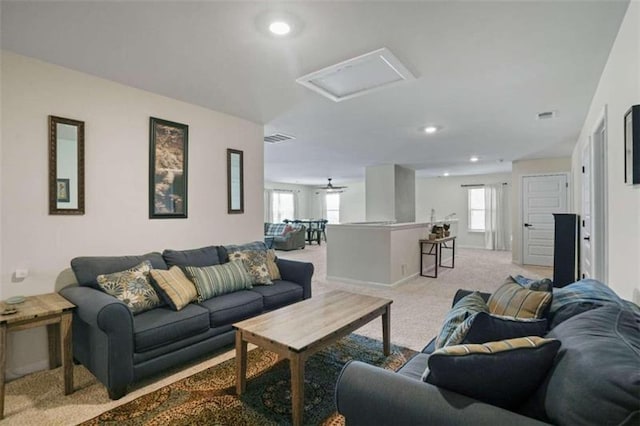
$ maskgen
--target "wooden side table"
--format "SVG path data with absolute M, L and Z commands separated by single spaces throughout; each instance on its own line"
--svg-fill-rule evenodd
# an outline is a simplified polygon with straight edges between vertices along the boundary
M 453 269 L 455 265 L 455 244 L 456 236 L 451 236 L 432 240 L 424 239 L 419 240 L 420 248 L 420 275 L 426 277 L 437 278 L 438 274 L 438 267 L 448 268 Z M 423 272 L 423 259 L 424 255 L 435 256 L 434 273 L 433 275 L 428 275 Z M 448 249 L 452 250 L 452 255 L 451 266 L 449 266 L 442 264 L 442 249 Z M 425 252 L 424 247 L 425 243 L 430 245 L 429 251 Z M 451 242 L 452 246 L 450 248 L 446 243 Z
M 47 325 L 49 356 L 49 365 L 51 369 L 63 365 L 65 396 L 73 392 L 72 328 L 71 330 L 72 312 L 75 306 L 57 293 L 46 294 L 26 297 L 24 302 L 14 305 L 8 305 L 2 301 L 0 305 L 0 313 L 8 307 L 15 307 L 18 312 L 8 315 L 0 315 L 0 420 L 4 417 L 5 378 L 7 345 L 7 333 Z

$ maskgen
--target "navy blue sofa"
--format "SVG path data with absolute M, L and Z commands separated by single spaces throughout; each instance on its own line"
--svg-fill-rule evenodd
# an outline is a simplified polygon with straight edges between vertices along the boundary
M 251 290 L 244 290 L 220 296 L 198 303 L 192 303 L 179 311 L 174 311 L 166 305 L 135 315 L 122 302 L 98 289 L 96 279 L 97 275 L 126 270 L 148 259 L 156 269 L 167 269 L 174 264 L 191 264 L 195 266 L 204 266 L 203 257 L 210 252 L 215 254 L 216 248 L 212 247 L 180 252 L 167 250 L 162 254 L 155 252 L 139 256 L 103 257 L 80 257 L 72 260 L 71 265 L 79 285 L 66 287 L 59 293 L 77 306 L 73 316 L 73 357 L 95 375 L 97 379 L 105 385 L 111 399 L 119 399 L 127 393 L 127 386 L 141 379 L 213 352 L 234 342 L 233 323 L 311 297 L 311 280 L 314 269 L 313 264 L 281 259 L 276 260 L 282 277 L 271 286 L 256 286 Z M 221 252 L 217 263 L 224 263 L 225 254 Z

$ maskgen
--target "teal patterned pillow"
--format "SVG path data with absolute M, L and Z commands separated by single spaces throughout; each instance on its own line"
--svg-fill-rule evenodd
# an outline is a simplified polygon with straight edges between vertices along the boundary
M 435 346 L 437 350 L 447 345 L 449 340 L 456 330 L 469 316 L 479 312 L 488 312 L 488 308 L 486 303 L 478 291 L 464 297 L 457 302 L 449 312 L 446 317 L 443 325 L 436 339 Z
M 229 253 L 229 261 L 241 261 L 253 279 L 252 284 L 257 285 L 273 285 L 267 264 L 267 251 L 249 250 L 243 250 Z
M 136 266 L 125 271 L 108 274 L 100 275 L 96 278 L 99 287 L 105 292 L 124 302 L 134 315 L 154 308 L 161 305 L 158 295 L 150 283 L 149 278 L 149 273 L 153 267 L 149 260 L 146 260 Z
M 201 267 L 185 266 L 184 269 L 187 275 L 195 284 L 198 295 L 198 300 L 201 301 L 224 294 L 246 289 L 251 289 L 253 279 L 246 269 L 242 262 L 236 261 L 232 261 L 224 264 Z

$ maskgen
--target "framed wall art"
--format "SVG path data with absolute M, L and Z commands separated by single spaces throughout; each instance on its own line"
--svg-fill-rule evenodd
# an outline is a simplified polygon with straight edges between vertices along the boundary
M 640 105 L 634 105 L 625 113 L 624 120 L 624 168 L 625 183 L 635 185 L 640 183 Z
M 188 174 L 188 125 L 151 117 L 150 122 L 150 147 L 149 200 L 149 215 L 150 219 L 163 218 L 187 218 Z
M 244 198 L 243 175 L 243 151 L 232 149 L 227 149 L 227 178 L 228 200 L 228 214 L 239 214 L 244 213 Z

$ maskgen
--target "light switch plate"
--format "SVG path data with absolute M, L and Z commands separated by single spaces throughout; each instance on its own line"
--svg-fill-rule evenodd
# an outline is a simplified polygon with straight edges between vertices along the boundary
M 27 277 L 29 272 L 28 269 L 16 269 L 15 273 L 15 277 L 18 279 L 23 279 Z

